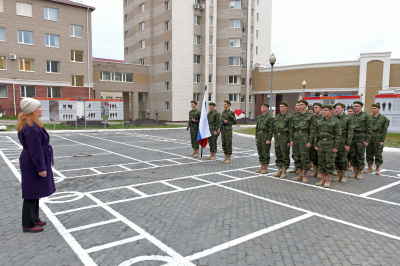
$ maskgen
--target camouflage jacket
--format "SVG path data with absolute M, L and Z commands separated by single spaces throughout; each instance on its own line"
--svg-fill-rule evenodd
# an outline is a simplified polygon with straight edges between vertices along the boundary
M 337 116 L 335 117 L 339 120 L 342 131 L 342 138 L 345 138 L 346 136 L 345 146 L 350 146 L 353 138 L 354 125 L 353 124 L 350 116 L 345 114 L 341 115 L 343 116 Z
M 323 141 L 327 141 L 334 140 L 334 147 L 335 149 L 339 149 L 341 141 L 342 132 L 339 120 L 331 116 L 327 120 L 324 116 L 324 118 L 317 121 L 314 140 L 314 144 L 317 148 L 319 140 Z
M 371 115 L 372 124 L 371 131 L 372 135 L 374 133 L 378 133 L 382 134 L 380 142 L 384 142 L 387 134 L 388 124 L 388 119 L 384 116 L 380 114 L 376 117 L 373 115 Z
M 292 122 L 292 118 L 293 116 L 287 112 L 283 115 L 280 113 L 275 116 L 275 129 L 274 133 L 275 135 L 280 134 L 289 135 L 290 138 L 290 127 Z
M 216 110 L 212 111 L 210 111 L 207 116 L 209 125 L 209 128 L 212 135 L 214 131 L 218 131 L 218 130 L 220 127 L 220 115 L 218 111 Z
M 235 113 L 228 109 L 229 110 L 224 110 L 221 115 L 221 124 L 224 123 L 224 120 L 228 120 L 227 124 L 224 126 L 230 127 L 236 124 L 236 118 Z
M 352 118 L 352 122 L 354 126 L 354 134 L 353 139 L 356 139 L 358 135 L 365 135 L 365 142 L 369 143 L 371 135 L 371 116 L 366 113 L 362 111 L 358 114 L 354 113 L 351 117 Z
M 267 140 L 271 141 L 274 131 L 274 119 L 272 115 L 268 113 L 265 115 L 262 114 L 257 117 L 256 133 L 255 134 L 256 140 L 259 133 L 267 133 Z
M 192 118 L 195 118 L 196 121 L 192 123 L 193 126 L 194 127 L 198 127 L 199 125 L 199 124 L 201 113 L 198 109 L 194 109 L 189 112 L 189 120 L 188 124 L 189 126 L 190 122 L 192 122 Z
M 307 111 L 304 115 L 300 112 L 296 114 L 292 117 L 291 129 L 290 132 L 291 139 L 293 142 L 295 132 L 304 132 L 309 134 L 308 139 L 308 143 L 309 143 L 313 144 L 315 131 L 315 125 L 316 127 L 315 120 L 316 120 L 315 116 Z

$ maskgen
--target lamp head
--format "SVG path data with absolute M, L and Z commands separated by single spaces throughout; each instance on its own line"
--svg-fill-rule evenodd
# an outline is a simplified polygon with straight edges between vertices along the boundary
M 272 54 L 269 58 L 269 61 L 272 66 L 274 65 L 276 61 L 276 58 L 273 52 Z
M 305 87 L 306 85 L 306 81 L 305 80 L 302 82 L 302 86 Z

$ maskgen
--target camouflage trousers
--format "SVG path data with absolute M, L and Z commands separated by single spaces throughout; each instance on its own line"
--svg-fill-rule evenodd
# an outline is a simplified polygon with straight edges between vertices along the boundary
M 209 145 L 211 153 L 212 152 L 216 152 L 217 150 L 217 145 L 218 135 L 214 135 L 214 131 L 216 130 L 210 130 L 211 134 L 211 137 L 208 138 Z
M 257 148 L 259 156 L 259 162 L 263 163 L 268 165 L 270 162 L 270 152 L 271 144 L 266 144 L 267 138 L 267 133 L 258 133 L 257 138 Z
M 306 147 L 309 138 L 309 134 L 304 132 L 305 133 L 295 132 L 294 137 L 295 140 L 293 146 L 293 153 L 296 167 L 300 169 L 307 171 L 310 169 L 310 149 Z
M 232 128 L 228 129 L 228 127 L 225 128 L 227 129 L 222 130 L 221 135 L 222 145 L 224 153 L 225 154 L 233 155 L 232 154 Z
M 345 148 L 347 137 L 347 136 L 342 137 L 341 142 L 337 154 L 335 161 L 335 166 L 340 170 L 347 170 L 348 162 L 348 155 L 349 151 L 346 151 Z
M 287 145 L 290 141 L 289 140 L 289 135 L 281 135 L 275 134 L 275 152 L 276 158 L 275 163 L 276 161 L 276 166 L 282 166 L 286 168 L 290 167 L 290 147 L 287 147 Z
M 193 150 L 194 149 L 199 149 L 199 145 L 197 141 L 198 131 L 198 127 L 192 127 L 194 126 L 190 127 L 191 142 Z
M 374 156 L 375 158 L 375 164 L 378 165 L 382 165 L 383 163 L 383 158 L 382 156 L 384 145 L 380 145 L 380 141 L 382 136 L 381 133 L 372 133 L 372 135 L 369 143 L 366 149 L 366 160 L 368 164 L 373 164 L 374 162 Z
M 334 140 L 328 140 L 326 141 L 320 140 L 317 145 L 318 149 L 317 154 L 318 152 L 319 171 L 322 173 L 332 175 L 335 170 L 335 164 L 334 164 L 337 154 L 333 152 L 334 144 Z
M 310 160 L 311 160 L 313 165 L 316 166 L 318 166 L 319 165 L 318 160 L 318 153 L 315 149 L 315 148 L 314 144 L 311 148 L 310 153 Z
M 365 149 L 366 147 L 364 146 L 365 136 L 363 135 L 359 135 L 357 139 L 353 138 L 350 149 L 349 153 L 350 155 L 350 160 L 353 166 L 357 167 L 357 169 L 362 170 L 364 169 L 365 165 Z

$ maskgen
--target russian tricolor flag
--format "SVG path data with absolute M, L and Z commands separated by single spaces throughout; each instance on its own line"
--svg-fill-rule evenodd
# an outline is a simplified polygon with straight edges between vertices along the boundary
M 207 145 L 208 141 L 208 137 L 212 136 L 209 129 L 209 125 L 207 115 L 207 95 L 208 95 L 207 91 L 207 87 L 206 85 L 202 108 L 201 111 L 201 115 L 199 125 L 198 135 L 197 140 L 200 146 L 201 145 L 204 149 Z

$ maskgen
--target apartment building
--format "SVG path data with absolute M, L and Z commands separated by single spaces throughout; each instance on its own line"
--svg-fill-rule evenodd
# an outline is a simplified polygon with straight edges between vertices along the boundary
M 93 84 L 91 24 L 91 14 L 95 8 L 79 3 L 66 0 L 26 0 L 22 1 L 10 0 L 0 0 L 0 111 L 7 116 L 16 115 L 20 112 L 19 105 L 20 100 L 25 97 L 74 98 L 83 100 L 87 98 L 93 98 Z
M 271 26 L 272 0 L 124 0 L 124 26 L 125 62 L 129 63 L 145 65 L 149 66 L 149 81 L 148 106 L 150 118 L 168 121 L 182 121 L 187 120 L 191 100 L 203 101 L 205 85 L 208 89 L 208 100 L 216 102 L 218 111 L 223 111 L 223 101 L 229 99 L 232 103 L 231 110 L 240 109 L 250 118 L 255 118 L 255 108 L 252 90 L 253 65 L 257 64 L 267 64 L 271 49 Z

